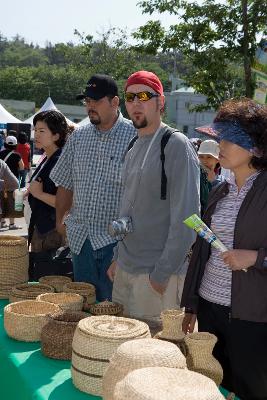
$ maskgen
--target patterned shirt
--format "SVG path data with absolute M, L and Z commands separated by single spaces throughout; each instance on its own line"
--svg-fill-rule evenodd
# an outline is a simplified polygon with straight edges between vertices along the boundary
M 50 176 L 57 186 L 61 186 L 73 192 L 73 205 L 69 215 L 66 219 L 67 233 L 70 248 L 75 254 L 79 254 L 86 239 L 90 240 L 94 250 L 104 247 L 115 241 L 108 233 L 108 225 L 113 219 L 118 217 L 118 213 L 122 190 L 121 173 L 122 164 L 129 141 L 137 133 L 131 122 L 119 114 L 117 121 L 109 132 L 100 132 L 95 125 L 90 123 L 77 129 L 70 137 L 63 149 L 62 154 Z
M 234 229 L 238 213 L 243 201 L 259 173 L 259 171 L 248 177 L 245 183 L 239 191 L 233 174 L 228 178 L 226 179 L 229 183 L 229 192 L 227 196 L 222 199 L 217 203 L 215 211 L 212 217 L 211 228 L 217 236 L 228 249 L 229 250 L 233 250 Z M 221 254 L 218 250 L 211 246 L 211 254 L 206 266 L 199 290 L 199 295 L 206 300 L 218 304 L 226 306 L 230 306 L 231 302 L 231 293 L 232 271 L 223 261 Z

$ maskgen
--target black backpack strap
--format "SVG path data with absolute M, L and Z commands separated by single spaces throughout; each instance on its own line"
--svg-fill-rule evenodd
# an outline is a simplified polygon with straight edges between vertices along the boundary
M 133 137 L 130 141 L 128 145 L 126 153 L 131 149 L 138 138 L 137 134 L 136 136 Z
M 171 136 L 175 131 L 168 128 L 164 133 L 161 139 L 161 153 L 160 157 L 162 166 L 161 177 L 161 200 L 166 200 L 167 186 L 167 177 L 165 171 L 165 154 L 164 150 Z

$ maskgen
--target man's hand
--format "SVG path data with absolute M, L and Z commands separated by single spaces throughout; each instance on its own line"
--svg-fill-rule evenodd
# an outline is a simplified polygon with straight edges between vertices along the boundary
M 189 313 L 185 313 L 182 324 L 182 329 L 185 334 L 190 333 L 192 333 L 194 330 L 195 325 L 196 321 L 196 314 Z
M 112 281 L 110 282 L 114 282 L 114 279 L 117 267 L 117 262 L 115 261 L 113 261 L 110 266 L 108 270 L 107 269 L 107 274 L 109 278 Z
M 246 269 L 254 265 L 255 265 L 258 253 L 257 251 L 251 250 L 245 250 L 233 249 L 235 250 L 230 250 L 222 253 L 222 257 L 225 264 L 226 264 L 233 270 L 241 270 Z
M 163 295 L 167 287 L 168 283 L 169 282 L 162 284 L 160 284 L 154 281 L 149 278 L 149 280 L 150 284 L 155 291 L 162 295 Z

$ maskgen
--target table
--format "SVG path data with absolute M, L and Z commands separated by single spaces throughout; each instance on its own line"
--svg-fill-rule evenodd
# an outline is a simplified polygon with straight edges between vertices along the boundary
M 9 338 L 5 332 L 3 324 L 3 308 L 9 302 L 6 300 L 0 300 L 0 399 L 3 400 L 101 400 L 101 397 L 87 394 L 76 389 L 72 383 L 70 368 L 70 361 L 54 360 L 43 356 L 40 349 L 40 342 L 29 343 L 17 341 Z M 226 396 L 228 392 L 221 388 L 221 392 Z

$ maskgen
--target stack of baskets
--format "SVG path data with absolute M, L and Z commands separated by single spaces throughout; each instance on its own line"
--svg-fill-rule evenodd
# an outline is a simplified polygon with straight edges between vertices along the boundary
M 90 313 L 93 315 L 107 315 L 122 316 L 123 314 L 123 305 L 122 305 L 118 303 L 107 301 L 103 301 L 101 302 L 100 302 L 91 306 L 90 309 Z
M 26 300 L 36 299 L 37 296 L 43 293 L 55 292 L 54 291 L 55 289 L 51 286 L 43 284 L 37 283 L 25 283 L 23 284 L 16 285 L 11 289 L 11 293 L 9 297 L 9 303 L 14 302 Z
M 49 319 L 47 323 L 43 328 L 41 334 L 41 347 L 42 353 L 46 356 L 50 358 L 65 360 L 70 360 L 72 353 L 72 342 L 75 330 L 78 323 L 81 319 L 88 317 L 88 314 L 80 311 L 62 311 L 55 314 L 49 316 Z
M 198 373 L 184 369 L 180 369 L 163 367 L 149 367 L 132 371 L 116 385 L 113 400 L 179 400 L 224 400 L 224 396 L 219 391 L 214 382 L 208 378 Z
M 49 285 L 53 287 L 54 287 L 55 291 L 58 292 L 62 292 L 64 291 L 63 288 L 65 284 L 72 282 L 71 278 L 69 277 L 57 275 L 47 275 L 49 276 L 44 276 L 39 279 L 39 281 L 40 283 Z
M 32 342 L 40 340 L 41 331 L 43 327 L 48 321 L 48 315 L 58 312 L 61 310 L 59 306 L 51 303 L 33 300 L 26 300 L 18 302 L 9 304 L 4 308 L 4 325 L 7 335 L 17 340 L 28 342 Z
M 74 385 L 79 389 L 90 394 L 98 395 L 102 395 L 102 378 L 104 373 L 108 366 L 110 359 L 120 345 L 126 341 L 144 338 L 151 337 L 148 325 L 137 320 L 111 316 L 93 316 L 80 321 L 76 329 L 73 340 L 72 365 L 72 377 Z
M 49 302 L 55 304 L 57 304 L 64 310 L 81 311 L 83 307 L 83 297 L 78 294 L 74 293 L 66 293 L 63 292 L 59 293 L 48 293 L 40 294 L 37 298 L 38 301 L 44 301 Z
M 23 283 L 28 281 L 28 268 L 29 266 L 27 242 L 25 238 L 14 236 L 1 235 L 0 238 L 0 299 L 8 299 L 11 292 L 11 288 L 15 285 L 19 283 Z
M 63 291 L 67 293 L 67 292 L 80 294 L 84 298 L 84 302 L 83 309 L 85 310 L 89 310 L 91 305 L 95 303 L 96 301 L 96 295 L 95 288 L 92 284 L 84 282 L 69 282 L 71 283 L 66 283 L 63 288 Z
M 104 374 L 103 381 L 103 400 L 113 400 L 114 396 L 114 391 L 116 383 L 123 379 L 128 373 L 136 369 L 147 367 L 159 367 L 161 366 L 173 368 L 186 368 L 186 359 L 176 345 L 168 342 L 154 339 L 141 339 L 137 340 L 133 340 L 126 342 L 119 346 L 116 352 L 111 359 L 108 367 Z

